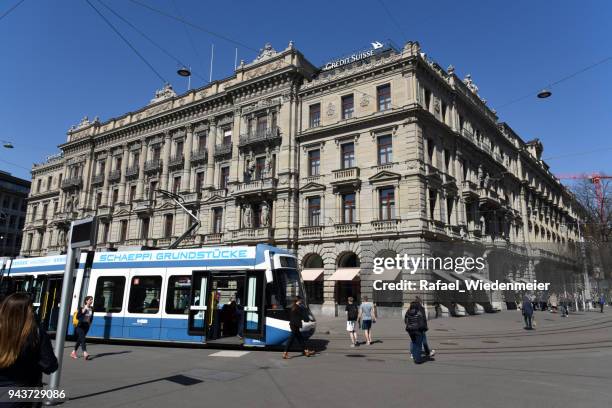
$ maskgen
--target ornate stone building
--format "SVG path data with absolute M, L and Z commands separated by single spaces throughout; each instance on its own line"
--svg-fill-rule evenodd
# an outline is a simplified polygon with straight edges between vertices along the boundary
M 22 256 L 38 256 L 64 250 L 68 221 L 88 215 L 99 216 L 97 251 L 124 248 L 163 248 L 190 226 L 190 219 L 170 200 L 155 192 L 158 188 L 179 194 L 202 224 L 195 234 L 182 242 L 182 246 L 255 244 L 263 241 L 297 251 L 311 301 L 327 313 L 335 313 L 348 295 L 373 297 L 380 307 L 396 313 L 415 293 L 372 291 L 374 257 L 410 254 L 485 256 L 488 266 L 482 277 L 509 281 L 538 279 L 554 282 L 554 291 L 578 292 L 581 270 L 575 253 L 577 206 L 571 194 L 555 179 L 541 158 L 543 147 L 537 139 L 526 143 L 484 102 L 469 74 L 462 81 L 451 66 L 446 71 L 425 56 L 417 43 L 409 42 L 400 50 L 376 42 L 371 49 L 328 64 L 318 70 L 291 44 L 279 53 L 267 45 L 251 64 L 241 63 L 232 76 L 178 96 L 168 86 L 159 92 L 147 107 L 104 122 L 84 120 L 69 131 L 60 156 L 32 168 L 33 184 L 42 179 L 47 189 L 30 194 Z M 485 299 L 447 299 L 439 293 L 421 293 L 428 305 L 436 301 L 453 309 L 456 304 L 473 314 L 479 311 L 483 304 L 499 308 L 513 303 L 515 294 L 499 293 L 486 294 Z M 409 275 L 407 271 L 388 270 L 382 280 L 432 278 L 431 271 Z

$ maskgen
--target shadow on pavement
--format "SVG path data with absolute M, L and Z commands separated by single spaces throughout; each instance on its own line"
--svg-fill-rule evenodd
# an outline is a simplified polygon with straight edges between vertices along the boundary
M 93 360 L 99 358 L 113 355 L 117 355 L 130 353 L 133 351 L 127 350 L 125 351 L 113 352 L 101 353 L 93 355 L 90 355 L 88 359 L 91 360 Z

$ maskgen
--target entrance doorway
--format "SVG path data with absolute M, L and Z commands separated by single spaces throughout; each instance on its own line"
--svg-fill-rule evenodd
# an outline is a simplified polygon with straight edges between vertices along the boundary
M 216 341 L 222 343 L 233 343 L 240 344 L 243 336 L 244 316 L 244 305 L 245 273 L 212 273 L 208 301 L 210 312 L 207 322 L 206 338 L 207 342 Z

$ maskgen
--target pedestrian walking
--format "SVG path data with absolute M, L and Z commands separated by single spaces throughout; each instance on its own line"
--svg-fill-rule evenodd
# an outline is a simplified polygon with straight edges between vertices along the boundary
M 429 359 L 434 356 L 436 351 L 430 348 L 428 344 L 426 333 L 428 329 L 427 315 L 424 307 L 423 306 L 423 302 L 421 298 L 417 296 L 415 300 L 419 305 L 421 314 L 425 317 L 425 328 L 422 333 L 422 347 L 425 354 Z
M 9 390 L 18 387 L 42 387 L 42 373 L 50 374 L 58 369 L 58 362 L 53 352 L 51 341 L 46 331 L 39 326 L 32 309 L 31 298 L 27 293 L 14 293 L 4 299 L 0 307 L 0 397 L 4 396 Z M 7 406 L 24 406 L 18 404 L 12 405 L 7 404 Z
M 89 355 L 87 351 L 86 337 L 92 322 L 94 313 L 92 305 L 93 303 L 93 296 L 86 296 L 82 307 L 77 312 L 77 324 L 75 330 L 75 332 L 77 339 L 74 349 L 71 353 L 71 357 L 74 359 L 78 359 L 77 352 L 80 345 L 83 352 L 83 356 L 85 360 L 89 360 Z
M 565 295 L 561 298 L 561 302 L 560 304 L 562 313 L 562 317 L 568 317 L 569 315 L 569 308 L 568 310 L 569 301 L 567 295 Z
M 307 358 L 316 353 L 307 349 L 305 341 L 301 333 L 302 322 L 304 321 L 308 322 L 310 319 L 304 306 L 302 297 L 298 296 L 297 295 L 290 310 L 290 320 L 289 322 L 291 334 L 286 344 L 282 359 L 289 359 L 288 352 L 294 341 L 297 341 L 301 348 L 303 353 Z
M 420 364 L 424 362 L 422 354 L 423 340 L 424 334 L 427 329 L 427 322 L 424 313 L 422 312 L 423 308 L 417 301 L 412 301 L 404 317 L 404 321 L 406 326 L 406 330 L 410 336 L 411 342 L 410 350 L 413 360 L 416 364 Z
M 375 307 L 371 301 L 370 303 L 368 296 L 364 296 L 364 300 L 361 304 L 359 308 L 359 312 L 358 319 L 361 323 L 361 328 L 364 333 L 365 343 L 369 346 L 372 342 L 372 324 L 376 322 L 376 311 Z
M 606 303 L 606 300 L 604 294 L 601 294 L 599 300 L 600 309 L 600 313 L 603 313 L 603 310 Z
M 530 330 L 534 329 L 533 328 L 532 324 L 533 314 L 533 309 L 532 304 L 528 296 L 526 294 L 523 298 L 522 309 L 522 313 L 524 318 L 525 324 L 525 329 Z
M 349 296 L 347 305 L 346 305 L 345 309 L 347 316 L 346 328 L 350 338 L 351 342 L 351 347 L 356 347 L 358 344 L 357 340 L 356 327 L 357 319 L 358 321 L 359 310 L 358 306 L 354 302 L 354 298 L 351 296 Z

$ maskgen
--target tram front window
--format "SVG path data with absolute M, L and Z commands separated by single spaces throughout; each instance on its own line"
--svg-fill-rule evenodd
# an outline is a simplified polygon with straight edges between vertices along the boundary
M 267 309 L 271 309 L 276 310 L 281 309 L 287 309 L 291 307 L 296 296 L 304 297 L 304 291 L 300 279 L 299 272 L 295 269 L 280 269 L 274 271 L 274 280 L 268 284 L 268 290 L 266 291 Z

